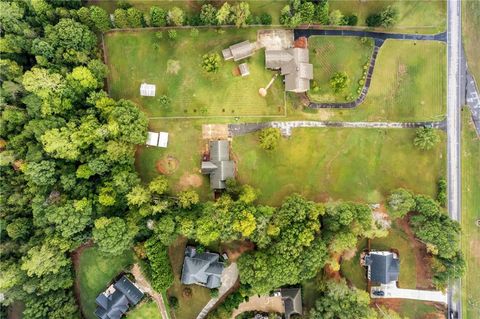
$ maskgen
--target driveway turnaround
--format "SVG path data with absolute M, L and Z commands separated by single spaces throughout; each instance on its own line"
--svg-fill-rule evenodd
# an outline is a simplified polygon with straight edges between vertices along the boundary
M 437 302 L 447 304 L 447 294 L 440 291 L 419 290 L 411 289 L 400 289 L 395 286 L 391 285 L 383 285 L 378 287 L 372 287 L 371 292 L 371 298 L 390 298 L 407 299 L 427 301 L 433 302 Z M 372 293 L 375 291 L 384 291 L 384 296 L 379 296 Z

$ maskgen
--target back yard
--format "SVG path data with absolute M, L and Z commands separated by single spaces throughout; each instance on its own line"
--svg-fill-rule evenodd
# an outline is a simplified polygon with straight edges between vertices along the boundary
M 480 273 L 478 270 L 480 263 L 480 227 L 475 224 L 480 218 L 480 173 L 479 169 L 480 165 L 480 141 L 474 130 L 469 111 L 464 109 L 463 113 L 462 156 L 462 225 L 463 232 L 462 239 L 462 247 L 467 265 L 466 276 L 464 281 L 462 281 L 463 295 L 463 317 L 467 319 L 479 318 L 480 314 L 480 284 Z
M 261 190 L 260 202 L 276 205 L 287 195 L 296 192 L 315 200 L 323 201 L 340 199 L 364 201 L 373 203 L 382 201 L 391 190 L 400 187 L 404 187 L 418 193 L 432 195 L 436 193 L 436 180 L 445 174 L 445 135 L 441 133 L 442 139 L 435 148 L 429 151 L 421 151 L 413 147 L 414 130 L 403 129 L 399 130 L 367 129 L 293 129 L 293 135 L 288 139 L 281 139 L 279 146 L 274 151 L 265 151 L 260 148 L 256 133 L 234 138 L 233 149 L 237 161 L 238 179 L 243 183 L 249 184 Z
M 232 117 L 241 116 L 284 115 L 284 100 L 283 85 L 280 77 L 275 80 L 266 97 L 261 97 L 257 91 L 268 84 L 274 73 L 264 68 L 264 50 L 260 50 L 243 62 L 247 62 L 250 69 L 250 75 L 242 78 L 237 71 L 238 63 L 221 60 L 218 72 L 208 73 L 201 67 L 204 54 L 218 53 L 221 57 L 221 50 L 231 45 L 245 40 L 256 41 L 256 28 L 241 29 L 229 28 L 227 29 L 199 29 L 195 35 L 193 29 L 176 29 L 177 38 L 171 41 L 167 35 L 167 31 L 163 31 L 161 40 L 157 36 L 157 32 L 150 30 L 141 30 L 134 32 L 115 32 L 105 36 L 109 69 L 110 69 L 109 84 L 112 97 L 129 99 L 135 102 L 151 117 L 171 117 L 228 116 Z M 156 97 L 140 97 L 139 86 L 144 82 L 156 85 Z

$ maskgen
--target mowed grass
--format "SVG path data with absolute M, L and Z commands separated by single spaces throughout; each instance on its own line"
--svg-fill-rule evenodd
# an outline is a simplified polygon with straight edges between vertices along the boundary
M 373 75 L 371 85 L 364 102 L 354 109 L 324 109 L 312 114 L 302 112 L 301 116 L 314 119 L 357 121 L 396 121 L 405 122 L 412 121 L 441 120 L 445 117 L 446 109 L 446 47 L 444 43 L 432 41 L 387 40 L 380 49 Z M 345 57 L 345 64 L 350 59 L 354 59 L 358 54 L 354 51 L 350 51 Z M 324 57 L 334 62 L 334 57 Z
M 400 262 L 399 288 L 416 289 L 416 258 L 414 252 L 415 247 L 411 242 L 407 234 L 399 227 L 394 222 L 387 237 L 381 238 L 376 238 L 371 241 L 371 249 L 374 250 L 388 251 L 391 249 L 395 249 L 399 250 Z M 360 265 L 360 255 L 367 246 L 367 240 L 362 240 L 357 247 L 357 252 L 353 258 L 349 260 L 344 260 L 341 265 L 341 273 L 346 278 L 355 286 L 360 289 L 365 290 L 367 285 L 366 269 Z
M 478 85 L 480 81 L 480 47 L 477 40 L 480 38 L 480 1 L 462 1 L 463 6 L 462 11 L 463 17 L 462 22 L 463 34 L 463 42 L 469 69 L 476 80 Z
M 167 294 L 169 296 L 173 296 L 177 297 L 179 303 L 178 309 L 174 310 L 176 319 L 195 319 L 203 308 L 211 298 L 209 289 L 196 285 L 190 285 L 186 286 L 181 283 L 181 274 L 184 258 L 184 253 L 187 242 L 188 241 L 184 238 L 179 237 L 169 248 L 169 254 L 175 278 L 173 285 L 168 289 Z M 191 289 L 191 296 L 188 297 L 184 295 L 184 289 L 188 287 Z
M 347 0 L 329 0 L 330 10 L 340 10 L 344 15 L 353 14 L 358 15 L 358 26 L 365 26 L 365 20 L 370 14 L 377 13 L 381 11 L 388 6 L 391 5 L 398 10 L 399 16 L 396 24 L 390 29 L 386 29 L 390 32 L 415 33 L 435 33 L 444 31 L 446 28 L 446 5 L 445 1 L 437 0 L 423 0 L 419 1 L 403 0 L 383 0 L 369 1 Z
M 333 129 L 293 129 L 293 135 L 288 139 L 281 139 L 278 148 L 272 151 L 265 151 L 260 148 L 257 133 L 234 138 L 233 149 L 237 159 L 238 179 L 243 183 L 249 184 L 261 191 L 259 202 L 279 205 L 284 197 L 293 193 L 300 193 L 311 199 L 324 201 L 340 199 L 376 203 L 382 201 L 391 190 L 400 187 L 409 189 L 416 193 L 422 193 L 433 196 L 436 192 L 436 180 L 445 174 L 445 135 L 440 132 L 441 140 L 433 150 L 421 151 L 413 147 L 414 130 L 402 129 Z
M 76 275 L 76 279 L 80 284 L 80 298 L 84 313 L 87 319 L 96 319 L 94 312 L 96 308 L 95 300 L 98 295 L 106 289 L 108 284 L 120 273 L 133 263 L 134 256 L 132 252 L 128 251 L 118 256 L 109 256 L 103 255 L 95 246 L 84 250 L 80 257 L 80 267 L 79 271 Z M 128 317 L 132 319 L 137 317 Z
M 270 88 L 267 97 L 261 97 L 258 93 L 259 89 L 266 86 L 275 73 L 264 68 L 264 53 L 261 49 L 251 57 L 241 62 L 247 62 L 251 74 L 245 78 L 236 74 L 239 62 L 224 61 L 220 51 L 231 45 L 245 40 L 256 41 L 256 28 L 243 29 L 229 28 L 220 30 L 210 29 L 200 29 L 197 36 L 192 36 L 190 29 L 176 29 L 178 36 L 176 40 L 169 40 L 165 30 L 160 41 L 152 30 L 142 30 L 135 32 L 118 32 L 106 35 L 105 41 L 110 72 L 109 77 L 110 92 L 112 97 L 129 99 L 135 102 L 151 117 L 177 116 L 186 117 L 219 116 L 241 116 L 280 115 L 284 114 L 284 97 L 282 80 L 279 76 Z M 209 73 L 202 69 L 203 55 L 217 53 L 221 58 L 219 72 Z M 144 82 L 156 85 L 156 97 L 140 97 L 139 87 Z M 165 94 L 172 102 L 168 105 L 162 104 L 159 98 Z
M 480 266 L 480 227 L 476 226 L 476 221 L 480 219 L 480 140 L 476 135 L 468 109 L 463 111 L 462 144 L 462 216 L 461 220 L 463 233 L 462 234 L 462 247 L 466 262 L 467 268 L 465 277 L 462 283 L 463 293 L 463 318 L 467 319 L 480 318 L 480 273 L 478 270 Z
M 179 120 L 169 121 L 150 121 L 149 128 L 154 131 L 164 131 L 169 133 L 169 140 L 167 148 L 140 146 L 137 148 L 136 161 L 136 169 L 143 181 L 148 182 L 161 174 L 157 168 L 157 162 L 162 162 L 169 158 L 177 165 L 167 176 L 170 183 L 170 190 L 174 193 L 185 190 L 192 189 L 196 190 L 204 200 L 210 193 L 209 182 L 208 177 L 200 174 L 200 165 L 202 158 L 202 151 L 206 146 L 202 140 L 202 130 L 200 122 L 194 121 Z
M 368 38 L 366 42 L 362 43 L 359 37 L 343 37 L 315 36 L 309 38 L 310 61 L 313 65 L 314 69 L 314 81 L 311 89 L 308 94 L 313 101 L 320 102 L 339 102 L 352 101 L 358 97 L 357 89 L 364 86 L 357 82 L 361 79 L 364 71 L 364 65 L 368 63 L 373 50 L 373 40 Z M 348 86 L 341 92 L 335 94 L 329 83 L 332 76 L 338 72 L 345 72 L 349 78 Z
M 147 301 L 149 302 L 145 302 L 138 305 L 127 313 L 125 318 L 128 319 L 167 319 L 162 317 L 158 309 L 156 304 L 152 301 Z

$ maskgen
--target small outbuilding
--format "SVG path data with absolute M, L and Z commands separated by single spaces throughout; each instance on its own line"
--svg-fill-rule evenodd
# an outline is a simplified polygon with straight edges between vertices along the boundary
M 211 189 L 226 189 L 226 179 L 234 177 L 234 162 L 230 160 L 229 149 L 229 142 L 226 140 L 218 140 L 216 141 L 210 141 L 209 145 L 210 155 L 210 161 L 202 161 L 201 170 L 202 174 L 206 174 L 210 175 L 210 185 Z
M 243 63 L 238 66 L 240 73 L 241 76 L 244 77 L 249 75 L 250 74 L 248 65 L 246 64 L 248 63 Z
M 222 54 L 225 60 L 229 60 L 233 59 L 234 61 L 238 61 L 249 57 L 253 55 L 254 51 L 254 46 L 248 40 L 233 45 L 226 49 L 222 50 Z
M 165 148 L 168 146 L 168 136 L 169 136 L 167 132 L 148 132 L 147 134 L 147 138 L 146 145 L 151 146 L 153 146 Z
M 152 84 L 142 83 L 140 87 L 140 95 L 143 96 L 154 97 L 156 93 L 156 85 Z

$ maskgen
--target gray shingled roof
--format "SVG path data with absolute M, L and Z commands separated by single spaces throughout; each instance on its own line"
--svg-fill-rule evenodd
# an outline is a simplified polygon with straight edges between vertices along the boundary
M 96 299 L 97 307 L 94 314 L 99 318 L 104 319 L 119 319 L 127 312 L 130 306 L 135 306 L 143 297 L 143 292 L 138 289 L 129 279 L 123 276 L 112 286 L 116 289 L 112 294 L 108 295 L 101 293 Z
M 285 319 L 289 319 L 291 315 L 295 314 L 302 315 L 303 310 L 302 303 L 301 292 L 301 288 L 281 288 L 281 294 L 284 305 L 285 311 Z
M 185 251 L 185 257 L 183 265 L 181 280 L 183 284 L 198 284 L 211 289 L 220 287 L 221 283 L 221 275 L 225 265 L 217 260 L 219 260 L 219 255 L 214 253 L 209 253 L 209 252 L 197 254 L 193 247 L 188 246 Z
M 225 60 L 229 60 L 233 58 L 234 61 L 238 61 L 246 58 L 252 55 L 253 55 L 253 47 L 251 43 L 247 40 L 233 45 L 226 49 L 222 50 L 222 54 Z
M 365 257 L 365 263 L 370 269 L 370 280 L 378 283 L 387 284 L 393 281 L 398 281 L 399 273 L 399 259 L 394 257 L 394 253 L 380 254 L 373 252 L 366 256 Z
M 226 140 L 221 140 L 219 141 L 212 141 L 209 143 L 210 147 L 210 161 L 203 161 L 201 167 L 202 174 L 210 174 L 210 185 L 211 189 L 225 189 L 226 187 L 225 181 L 229 178 L 234 178 L 234 162 L 230 160 L 229 151 L 229 142 Z

